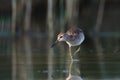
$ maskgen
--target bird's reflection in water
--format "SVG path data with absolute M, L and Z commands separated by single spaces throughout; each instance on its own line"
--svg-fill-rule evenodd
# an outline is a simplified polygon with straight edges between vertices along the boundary
M 71 60 L 70 63 L 69 67 L 68 76 L 66 79 L 67 80 L 84 80 L 78 75 L 80 75 L 80 71 L 77 67 L 77 62 L 79 62 L 75 60 Z M 76 67 L 73 67 L 73 63 L 74 65 Z
M 79 76 L 75 76 L 71 75 L 67 77 L 66 80 L 84 80 Z

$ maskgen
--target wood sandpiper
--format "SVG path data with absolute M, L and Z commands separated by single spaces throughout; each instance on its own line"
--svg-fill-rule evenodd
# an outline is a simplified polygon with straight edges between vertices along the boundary
M 85 37 L 83 32 L 82 29 L 78 28 L 71 28 L 65 33 L 62 32 L 58 34 L 57 39 L 53 44 L 51 47 L 52 47 L 59 42 L 64 41 L 69 45 L 69 50 L 71 58 L 72 59 L 71 47 L 74 46 L 78 46 L 84 41 Z M 79 51 L 80 50 L 80 46 L 75 52 L 75 53 Z

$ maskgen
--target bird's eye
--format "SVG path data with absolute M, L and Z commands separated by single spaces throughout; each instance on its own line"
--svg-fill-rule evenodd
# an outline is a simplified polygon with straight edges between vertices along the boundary
M 63 36 L 60 36 L 61 39 Z

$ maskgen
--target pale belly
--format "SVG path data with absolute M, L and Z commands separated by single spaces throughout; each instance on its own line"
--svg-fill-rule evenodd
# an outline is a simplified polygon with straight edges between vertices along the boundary
M 66 43 L 70 46 L 77 46 L 81 44 L 84 40 L 85 38 L 83 34 L 79 36 L 79 38 L 73 41 L 69 41 L 68 43 L 66 40 Z

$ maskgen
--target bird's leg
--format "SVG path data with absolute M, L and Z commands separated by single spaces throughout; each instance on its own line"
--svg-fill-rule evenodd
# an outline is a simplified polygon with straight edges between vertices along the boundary
M 71 46 L 69 46 L 69 54 L 72 61 L 73 61 L 72 53 L 71 48 Z
M 72 70 L 73 64 L 73 59 L 70 63 L 69 68 L 68 72 L 69 70 L 69 76 L 73 75 L 72 74 Z
M 80 51 L 80 48 L 79 46 L 75 52 L 74 51 L 73 58 L 76 54 L 77 53 Z

